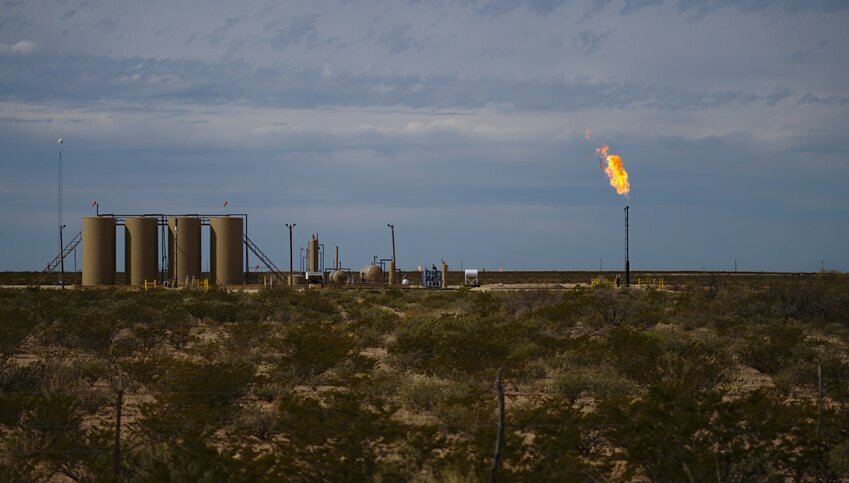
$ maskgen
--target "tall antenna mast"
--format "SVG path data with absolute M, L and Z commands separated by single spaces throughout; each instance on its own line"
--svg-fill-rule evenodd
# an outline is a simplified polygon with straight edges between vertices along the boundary
M 57 161 L 58 167 L 58 186 L 57 190 L 58 220 L 59 244 L 60 270 L 58 282 L 61 287 L 64 287 L 64 255 L 63 251 L 64 247 L 63 238 L 63 231 L 64 227 L 63 222 L 63 191 L 62 187 L 63 183 L 62 170 L 63 138 L 58 138 L 58 157 Z

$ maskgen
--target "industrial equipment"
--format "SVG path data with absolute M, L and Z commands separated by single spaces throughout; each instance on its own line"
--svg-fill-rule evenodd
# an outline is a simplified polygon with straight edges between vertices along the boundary
M 129 217 L 124 220 L 125 234 L 125 272 L 127 285 L 144 286 L 145 282 L 156 281 L 158 274 L 158 236 L 157 231 L 158 219 L 151 217 Z
M 228 285 L 241 284 L 243 280 L 242 269 L 243 244 L 242 240 L 243 230 L 243 219 L 236 217 L 209 218 L 210 232 L 210 273 L 213 283 L 221 285 Z
M 83 221 L 82 237 L 83 251 L 82 263 L 83 267 L 82 282 L 83 286 L 106 285 L 115 284 L 116 266 L 116 239 L 115 222 L 114 218 L 94 217 L 85 217 Z
M 478 270 L 474 269 L 465 269 L 464 272 L 464 286 L 479 287 L 480 285 Z
M 371 264 L 364 267 L 360 270 L 360 278 L 361 282 L 375 284 L 382 282 L 383 278 L 383 272 L 380 266 L 376 264 Z

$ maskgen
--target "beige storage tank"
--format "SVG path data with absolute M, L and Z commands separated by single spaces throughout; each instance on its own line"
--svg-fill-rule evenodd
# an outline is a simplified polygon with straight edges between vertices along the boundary
M 309 242 L 309 252 L 308 267 L 308 271 L 313 272 L 319 272 L 319 243 L 318 238 L 314 236 Z
M 222 285 L 233 285 L 243 283 L 243 219 L 239 217 L 223 217 L 219 218 L 210 218 L 210 282 Z
M 125 283 L 136 286 L 144 285 L 145 281 L 153 281 L 157 279 L 158 271 L 158 222 L 157 218 L 141 217 L 125 218 Z
M 395 285 L 396 283 L 396 269 L 394 260 L 389 262 L 388 271 L 388 284 L 391 285 Z
M 169 219 L 169 277 L 176 282 L 178 286 L 185 285 L 187 279 L 193 279 L 199 280 L 201 275 L 201 218 L 178 217 Z
M 360 272 L 360 279 L 362 282 L 375 283 L 380 282 L 382 278 L 383 272 L 379 265 L 372 264 L 362 268 Z
M 115 284 L 116 270 L 116 226 L 115 219 L 110 217 L 84 217 L 83 221 L 82 238 L 83 249 L 82 260 L 82 282 L 83 286 L 106 285 Z
M 343 284 L 347 281 L 348 273 L 342 270 L 337 270 L 330 273 L 330 281 L 335 284 Z

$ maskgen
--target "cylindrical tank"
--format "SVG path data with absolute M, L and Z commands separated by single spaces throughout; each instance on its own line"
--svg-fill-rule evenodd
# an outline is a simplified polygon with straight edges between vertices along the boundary
M 243 219 L 239 217 L 222 217 L 220 218 L 210 218 L 210 274 L 212 283 L 226 285 L 241 284 L 243 280 Z
M 319 242 L 317 238 L 314 238 L 309 241 L 309 252 L 308 267 L 308 271 L 315 272 L 319 272 Z
M 132 217 L 125 219 L 125 263 L 126 283 L 137 286 L 143 285 L 146 280 L 151 281 L 156 280 L 158 271 L 158 235 L 157 231 L 158 225 L 157 218 Z
M 379 282 L 382 278 L 383 273 L 380 266 L 373 264 L 365 266 L 361 269 L 360 274 L 360 279 L 364 282 L 375 283 Z
M 176 280 L 177 285 L 184 285 L 187 279 L 200 279 L 201 273 L 201 218 L 178 217 L 169 219 L 169 275 L 172 280 Z
M 395 285 L 396 283 L 396 269 L 394 260 L 389 262 L 388 273 L 388 284 L 391 285 Z
M 448 288 L 448 267 L 447 263 L 443 263 L 442 266 L 442 273 L 441 288 Z
M 115 284 L 116 266 L 116 229 L 115 219 L 110 217 L 84 217 L 83 221 L 82 238 L 83 249 L 82 260 L 82 284 L 86 286 Z
M 330 273 L 330 281 L 335 284 L 344 284 L 347 280 L 348 275 L 346 271 L 341 270 L 337 270 Z

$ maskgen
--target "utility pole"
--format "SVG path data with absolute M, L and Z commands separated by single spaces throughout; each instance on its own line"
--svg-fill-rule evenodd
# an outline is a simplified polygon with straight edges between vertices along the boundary
M 734 262 L 734 271 L 736 272 L 738 271 L 737 266 L 737 260 L 735 257 Z
M 294 287 L 293 270 L 293 229 L 297 224 L 292 224 L 286 223 L 285 225 L 289 231 L 289 252 L 290 258 L 289 283 L 290 287 Z
M 58 222 L 59 244 L 60 268 L 59 280 L 58 281 L 60 286 L 64 289 L 64 255 L 63 251 L 64 247 L 63 238 L 63 231 L 64 227 L 63 222 L 63 191 L 62 187 L 63 177 L 62 171 L 63 139 L 59 137 L 58 142 L 58 186 L 57 190 L 58 206 Z
M 824 267 L 824 260 L 821 260 L 821 272 L 825 272 Z

